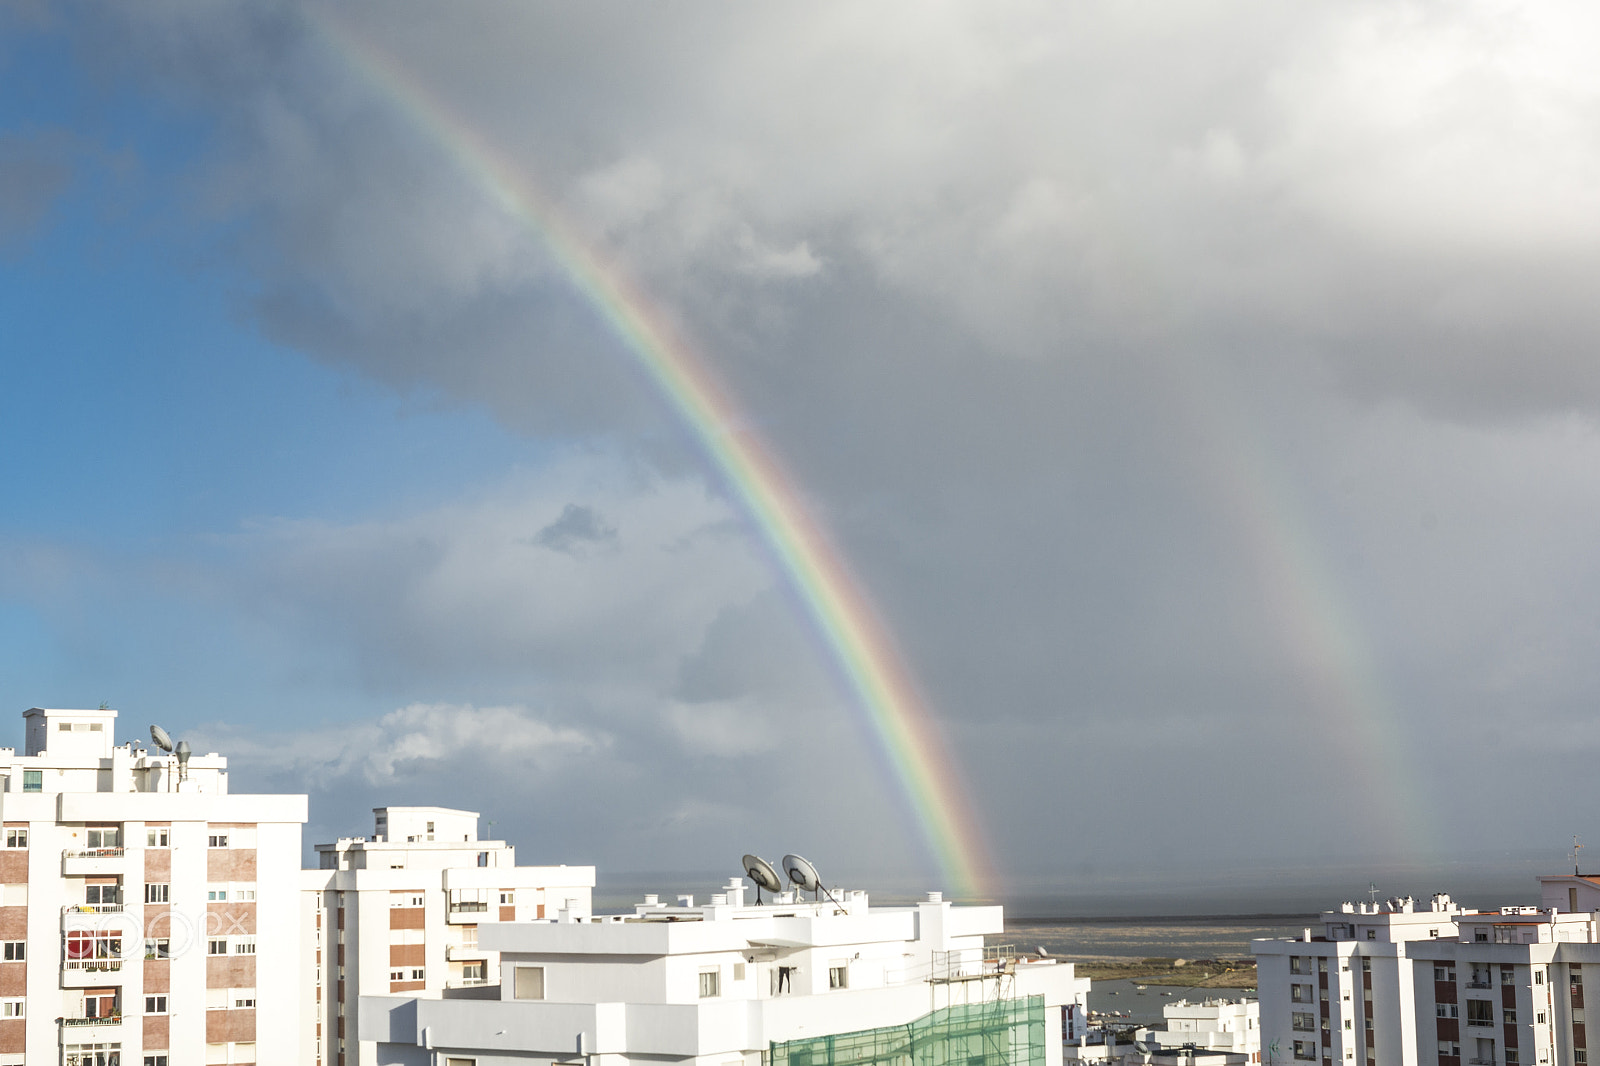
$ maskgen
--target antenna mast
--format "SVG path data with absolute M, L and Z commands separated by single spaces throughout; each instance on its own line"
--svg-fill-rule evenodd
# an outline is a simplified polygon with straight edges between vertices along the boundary
M 1569 856 L 1574 865 L 1574 875 L 1579 876 L 1579 852 L 1583 846 L 1579 841 L 1579 837 L 1575 834 L 1573 838 L 1573 846 Z

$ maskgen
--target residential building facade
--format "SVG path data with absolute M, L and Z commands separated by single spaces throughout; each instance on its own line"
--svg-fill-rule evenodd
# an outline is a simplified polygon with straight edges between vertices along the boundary
M 534 921 L 563 914 L 580 917 L 589 915 L 596 870 L 591 866 L 517 866 L 515 848 L 505 842 L 478 839 L 477 812 L 434 807 L 375 808 L 373 837 L 343 839 L 316 847 L 320 868 L 302 873 L 301 921 L 309 934 L 300 977 L 306 1025 L 296 1061 L 314 1066 L 372 1066 L 379 1062 L 377 1045 L 366 1036 L 356 1008 L 359 996 L 404 994 L 425 998 L 498 995 L 500 955 L 479 936 L 480 923 Z
M 25 712 L 25 753 L 0 749 L 0 1066 L 28 1062 L 83 1066 L 293 1062 L 298 1055 L 300 946 L 299 867 L 305 795 L 230 795 L 226 759 L 214 754 L 186 759 L 115 740 L 117 711 L 32 709 Z
M 1350 903 L 1322 915 L 1322 923 L 1299 938 L 1255 940 L 1263 1046 L 1276 1045 L 1281 1066 L 1297 1062 L 1334 1066 L 1586 1066 L 1585 983 L 1600 984 L 1600 929 L 1594 912 L 1512 905 L 1493 912 L 1466 911 L 1442 893 L 1420 907 L 1409 896 L 1380 903 Z M 1543 878 L 1544 902 L 1600 904 L 1600 893 L 1587 878 Z
M 744 883 L 736 878 L 703 904 L 684 896 L 672 905 L 650 895 L 630 913 L 508 921 L 481 926 L 478 943 L 499 953 L 500 982 L 495 999 L 423 998 L 400 995 L 361 996 L 362 1033 L 378 1040 L 379 1062 L 420 1066 L 501 1066 L 583 1061 L 588 1066 L 657 1066 L 666 1062 L 711 1066 L 805 1066 L 826 1062 L 1006 1062 L 1019 1066 L 1060 1066 L 1062 1006 L 1083 1003 L 1090 982 L 1075 978 L 1072 964 L 985 948 L 985 936 L 1003 931 L 1001 907 L 956 907 L 935 893 L 915 906 L 872 907 L 865 892 L 846 892 L 815 902 L 788 891 L 759 906 L 746 903 Z

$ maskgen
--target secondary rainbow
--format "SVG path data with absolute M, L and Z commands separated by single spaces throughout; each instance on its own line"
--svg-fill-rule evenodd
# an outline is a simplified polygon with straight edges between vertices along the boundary
M 633 354 L 704 451 L 706 457 L 753 522 L 846 679 L 877 748 L 901 788 L 923 838 L 953 891 L 970 895 L 984 892 L 985 851 L 971 808 L 935 723 L 884 627 L 823 530 L 808 515 L 793 484 L 771 452 L 750 429 L 707 366 L 618 266 L 601 255 L 495 146 L 386 54 L 322 9 L 311 16 L 322 38 L 361 75 L 391 98 L 403 113 L 455 160 L 501 208 L 541 238 L 544 248 Z

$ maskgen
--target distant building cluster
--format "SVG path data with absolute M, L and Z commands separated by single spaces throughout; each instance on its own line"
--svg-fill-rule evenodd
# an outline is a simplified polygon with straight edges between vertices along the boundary
M 737 877 L 704 899 L 646 897 L 627 914 L 594 915 L 592 866 L 522 866 L 507 842 L 478 839 L 476 813 L 436 807 L 379 808 L 371 836 L 316 845 L 317 869 L 300 869 L 307 796 L 230 794 L 226 758 L 196 754 L 153 729 L 154 747 L 115 742 L 115 710 L 27 710 L 25 755 L 0 747 L 0 1066 L 201 1066 L 207 1064 L 474 1066 L 658 1066 L 663 1063 L 748 1066 L 1061 1064 L 1063 1007 L 1082 1010 L 1088 984 L 1064 961 L 984 946 L 1004 929 L 1002 908 L 957 906 L 933 893 L 914 906 L 873 906 L 864 891 L 778 891 L 757 904 Z
M 1067 960 L 993 945 L 1005 927 L 1000 906 L 957 906 L 933 892 L 914 905 L 874 906 L 865 891 L 827 891 L 804 860 L 786 856 L 787 890 L 765 862 L 747 855 L 746 868 L 766 899 L 736 876 L 704 898 L 647 896 L 624 913 L 593 913 L 593 866 L 519 865 L 511 844 L 478 838 L 477 813 L 438 807 L 377 808 L 371 836 L 316 845 L 316 869 L 300 868 L 307 796 L 230 794 L 226 761 L 152 731 L 153 748 L 115 741 L 115 710 L 27 710 L 24 754 L 0 747 L 0 1066 L 202 1066 L 252 1063 L 345 1066 L 1256 1066 L 1588 1066 L 1584 982 L 1600 985 L 1600 877 L 1542 877 L 1542 905 L 1469 913 L 1446 896 L 1344 905 L 1297 939 L 1254 940 L 1260 999 L 1166 1003 L 1164 1030 L 1114 1026 L 1087 1009 L 1090 985 Z
M 1253 941 L 1257 961 L 1263 1039 L 1276 1048 L 1273 1066 L 1587 1066 L 1585 983 L 1600 988 L 1600 879 L 1576 874 L 1540 877 L 1540 906 L 1506 906 L 1490 912 L 1467 911 L 1442 893 L 1421 904 L 1409 897 L 1344 904 L 1298 938 Z

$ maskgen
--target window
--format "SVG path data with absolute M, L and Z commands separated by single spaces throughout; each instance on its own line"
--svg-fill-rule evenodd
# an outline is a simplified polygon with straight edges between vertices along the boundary
M 472 1058 L 458 1057 L 447 1057 L 445 1060 L 445 1066 L 476 1066 L 477 1060 Z
M 144 1066 L 168 1066 L 168 1056 L 165 1054 L 148 1054 L 143 1057 Z
M 252 935 L 251 937 L 240 937 L 236 939 L 234 946 L 234 953 L 238 955 L 254 955 L 256 952 L 256 943 L 255 939 Z
M 1312 1002 L 1311 987 L 1309 984 L 1291 984 L 1291 1001 L 1297 1003 L 1305 1003 Z
M 829 967 L 829 990 L 840 989 L 848 988 L 848 971 L 845 963 Z
M 1439 1057 L 1459 1057 L 1460 1054 L 1459 1043 L 1451 1041 L 1441 1041 L 1439 1044 Z
M 1316 1020 L 1314 1015 L 1308 1012 L 1293 1012 L 1292 1017 L 1292 1028 L 1297 1031 L 1312 1032 L 1316 1030 Z
M 503 891 L 499 893 L 499 901 L 502 906 L 514 905 L 514 892 Z
M 699 998 L 708 998 L 720 996 L 720 969 L 701 970 L 698 976 Z
M 1587 1054 L 1585 1048 L 1574 1048 L 1574 1064 L 1587 1064 Z
M 229 845 L 229 835 L 226 833 L 210 834 L 208 837 L 208 846 L 211 848 L 227 848 Z
M 522 1000 L 543 1000 L 545 996 L 545 971 L 543 966 L 520 966 L 515 966 L 514 979 L 514 998 Z
M 89 905 L 114 905 L 121 902 L 120 885 L 113 884 L 89 884 L 85 886 L 85 903 Z
M 226 938 L 217 938 L 208 940 L 208 955 L 215 956 L 224 955 L 228 954 L 228 943 Z
M 1372 928 L 1368 928 L 1366 931 L 1366 940 L 1376 940 L 1376 930 Z
M 1291 974 L 1303 974 L 1307 972 L 1305 965 L 1306 960 L 1302 957 L 1294 956 L 1289 958 Z
M 23 792 L 42 792 L 42 770 L 23 770 Z
M 207 902 L 225 902 L 228 898 L 228 892 L 226 888 L 220 888 L 215 887 L 207 889 Z
M 1490 1000 L 1468 999 L 1466 1003 L 1467 1009 L 1467 1025 L 1472 1026 L 1489 1026 L 1494 1024 L 1493 1011 L 1493 1004 Z
M 401 982 L 405 980 L 405 970 L 390 970 L 390 980 L 394 982 Z
M 145 883 L 145 889 L 144 902 L 148 904 L 153 903 L 165 903 L 170 902 L 170 883 Z
M 145 943 L 145 956 L 146 960 L 155 959 L 165 959 L 170 958 L 170 938 L 146 938 Z
M 1541 986 L 1544 982 L 1544 972 L 1541 970 L 1534 970 L 1534 983 Z
M 479 867 L 487 867 L 489 855 L 488 852 L 479 852 L 477 855 L 477 861 L 476 865 Z
M 5 941 L 3 947 L 3 961 L 25 961 L 25 941 Z
M 119 827 L 92 827 L 86 829 L 87 845 L 89 849 L 107 849 L 120 847 L 121 841 L 121 831 Z
M 434 839 L 435 823 L 431 821 L 426 823 L 426 839 L 431 842 Z
M 423 894 L 414 893 L 409 896 L 409 906 L 412 908 L 420 908 L 425 906 L 425 898 Z
M 1515 1066 L 1519 1061 L 1519 1049 L 1514 1047 L 1509 1047 L 1505 1049 L 1505 1062 L 1510 1066 Z
M 28 848 L 28 830 L 24 828 L 14 828 L 5 830 L 5 848 Z
M 25 1017 L 25 1001 L 20 998 L 9 998 L 0 1001 L 0 1017 L 7 1018 L 20 1018 Z
M 163 1015 L 168 1013 L 168 995 L 148 995 L 143 998 L 145 1003 L 144 1012 L 148 1015 Z
M 1501 985 L 1510 985 L 1515 983 L 1515 971 L 1514 967 L 1508 966 L 1502 966 L 1500 973 Z
M 232 1001 L 234 1009 L 254 1009 L 256 1002 L 255 994 L 254 990 L 236 990 Z
M 1455 972 L 1453 968 L 1445 965 L 1435 965 L 1434 970 L 1434 978 L 1436 982 L 1448 982 L 1453 983 L 1455 980 Z
M 152 828 L 147 830 L 147 847 L 154 848 L 169 848 L 169 828 Z
M 742 981 L 746 979 L 746 964 L 742 962 L 733 964 L 733 980 L 737 982 Z
M 1436 1006 L 1436 1016 L 1439 1018 L 1449 1018 L 1453 1019 L 1459 1017 L 1458 1009 L 1458 1005 L 1453 1003 L 1438 1003 Z
M 252 887 L 241 888 L 237 887 L 231 889 L 233 896 L 234 902 L 255 902 L 256 898 L 256 889 Z
M 425 968 L 414 968 L 410 970 L 410 979 L 413 981 L 425 981 Z
M 1504 1008 L 1502 1012 L 1502 1018 L 1503 1024 L 1509 1025 L 1516 1024 L 1517 1020 L 1516 1010 L 1513 1008 Z
M 1295 1060 L 1308 1061 L 1314 1061 L 1316 1056 L 1314 1043 L 1307 1041 L 1295 1040 L 1293 1046 L 1293 1052 Z
M 486 963 L 482 960 L 463 963 L 462 976 L 464 980 L 473 981 L 487 981 L 486 968 Z
M 1536 1012 L 1536 1024 L 1546 1024 L 1546 1016 L 1544 1012 Z
M 1487 929 L 1483 927 L 1474 927 L 1474 942 L 1479 943 L 1485 943 L 1489 941 L 1489 934 Z

